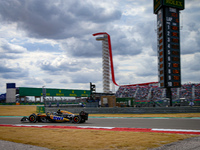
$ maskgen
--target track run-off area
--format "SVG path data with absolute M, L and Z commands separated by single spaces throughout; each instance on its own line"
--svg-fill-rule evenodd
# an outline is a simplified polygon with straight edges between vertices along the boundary
M 78 129 L 93 130 L 97 130 L 116 131 L 137 132 L 148 132 L 167 133 L 188 134 L 193 134 L 200 135 L 200 117 L 177 118 L 157 117 L 140 117 L 142 118 L 136 117 L 89 117 L 88 121 L 84 123 L 80 124 L 66 123 L 28 123 L 30 122 L 23 123 L 19 120 L 23 117 L 18 116 L 14 117 L 15 116 L 1 116 L 0 119 L 0 126 L 9 127 L 17 127 L 24 128 L 22 127 L 35 128 L 42 128 L 63 129 L 75 129 L 80 130 Z

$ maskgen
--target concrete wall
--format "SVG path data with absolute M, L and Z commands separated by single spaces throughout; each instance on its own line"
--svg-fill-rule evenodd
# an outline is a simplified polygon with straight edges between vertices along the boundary
M 16 102 L 16 89 L 14 88 L 9 88 L 7 89 L 6 90 L 6 103 L 12 102 Z
M 14 83 L 6 83 L 6 103 L 12 102 L 16 102 L 16 84 Z
M 148 114 L 165 113 L 200 113 L 200 107 L 150 107 L 136 108 L 132 107 L 120 108 L 116 107 L 110 108 L 87 108 L 79 107 L 74 108 L 66 107 L 47 107 L 45 108 L 46 112 L 56 112 L 58 109 L 65 110 L 69 111 L 73 113 L 78 113 L 81 111 L 86 111 L 87 113 L 94 114 Z

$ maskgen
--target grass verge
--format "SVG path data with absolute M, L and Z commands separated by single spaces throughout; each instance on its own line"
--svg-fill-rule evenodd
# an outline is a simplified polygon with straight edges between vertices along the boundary
M 0 106 L 0 116 L 28 116 L 33 113 L 36 113 L 36 106 L 22 106 L 19 105 L 15 106 Z
M 12 141 L 13 142 L 28 144 L 37 146 L 44 147 L 55 150 L 67 150 L 65 149 L 76 150 L 116 150 L 120 149 L 129 150 L 144 150 L 157 147 L 180 140 L 188 138 L 195 137 L 195 135 L 172 134 L 154 133 L 127 132 L 109 131 L 84 130 L 62 129 L 46 129 L 30 128 L 8 127 L 0 127 L 0 140 Z

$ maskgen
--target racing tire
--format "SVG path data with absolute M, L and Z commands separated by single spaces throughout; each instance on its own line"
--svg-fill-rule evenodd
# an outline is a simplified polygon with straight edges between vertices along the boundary
M 77 115 L 73 117 L 72 121 L 73 123 L 77 123 L 77 124 L 81 122 L 81 117 L 78 115 Z
M 28 119 L 29 119 L 29 122 L 34 123 L 36 123 L 37 119 L 37 118 L 36 114 L 31 114 Z

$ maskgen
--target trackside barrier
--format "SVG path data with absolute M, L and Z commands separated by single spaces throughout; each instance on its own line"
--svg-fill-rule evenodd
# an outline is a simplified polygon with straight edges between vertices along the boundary
M 73 113 L 78 113 L 81 111 L 86 111 L 87 113 L 94 114 L 149 114 L 166 113 L 200 113 L 200 107 L 190 107 L 186 106 L 188 107 L 164 107 L 166 108 L 160 107 L 135 107 L 137 108 L 131 107 L 122 107 L 124 108 L 119 107 L 107 108 L 106 107 L 100 108 L 95 108 L 79 107 L 75 108 L 63 107 L 60 108 L 46 107 L 46 111 L 52 112 L 56 112 L 59 109 L 61 109 L 69 111 Z

